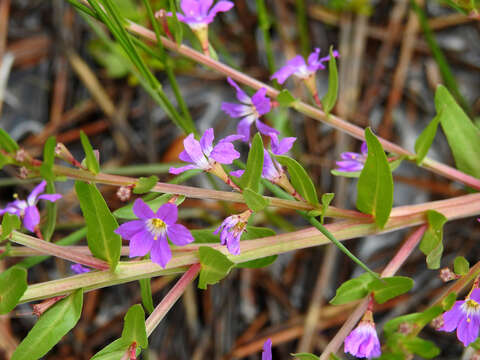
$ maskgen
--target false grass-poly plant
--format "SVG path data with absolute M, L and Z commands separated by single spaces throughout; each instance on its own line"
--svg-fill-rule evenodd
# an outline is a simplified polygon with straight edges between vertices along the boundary
M 0 273 L 0 314 L 7 314 L 21 304 L 37 302 L 32 308 L 39 319 L 13 353 L 12 359 L 39 359 L 49 352 L 80 321 L 84 292 L 134 281 L 140 281 L 142 303 L 131 306 L 124 318 L 123 329 L 118 338 L 94 355 L 93 359 L 136 359 L 149 345 L 149 336 L 198 276 L 198 287 L 205 290 L 223 280 L 235 268 L 254 268 L 268 266 L 281 254 L 332 243 L 364 272 L 340 285 L 330 303 L 336 306 L 348 304 L 350 309 L 336 335 L 329 339 L 321 354 L 301 353 L 291 355 L 298 359 L 332 359 L 341 350 L 358 358 L 409 359 L 416 355 L 426 358 L 436 357 L 440 351 L 436 344 L 418 335 L 432 321 L 440 332 L 455 332 L 464 347 L 472 345 L 479 336 L 480 318 L 479 262 L 471 266 L 464 257 L 456 257 L 452 271 L 442 270 L 454 283 L 421 312 L 401 315 L 380 326 L 375 326 L 376 313 L 389 301 L 402 301 L 402 296 L 415 289 L 412 278 L 395 275 L 417 247 L 426 255 L 425 265 L 434 276 L 442 261 L 444 224 L 454 219 L 474 217 L 480 215 L 480 132 L 445 86 L 438 85 L 435 95 L 436 116 L 417 139 L 412 152 L 382 138 L 369 127 L 364 129 L 330 113 L 337 100 L 338 84 L 336 58 L 344 56 L 331 48 L 328 56 L 321 57 L 318 47 L 306 59 L 299 54 L 270 76 L 277 81 L 275 88 L 219 61 L 209 41 L 209 27 L 216 15 L 233 9 L 232 1 L 180 0 L 180 13 L 172 0 L 165 9 L 152 9 L 149 0 L 142 1 L 153 30 L 124 17 L 113 0 L 68 0 L 78 11 L 107 28 L 128 63 L 133 75 L 185 135 L 179 159 L 188 164 L 170 167 L 169 173 L 179 175 L 174 183 L 160 182 L 157 176 L 135 178 L 103 172 L 99 159 L 103 153 L 94 150 L 87 136 L 81 133 L 85 160 L 76 159 L 65 145 L 50 137 L 45 143 L 42 159 L 36 158 L 0 129 L 0 164 L 38 183 L 28 197 L 2 205 L 1 258 L 42 254 L 70 261 L 73 275 L 34 284 L 26 282 L 29 266 L 14 265 Z M 342 152 L 337 163 L 337 175 L 356 172 L 356 210 L 330 206 L 334 194 L 317 194 L 317 182 L 301 164 L 302 159 L 287 155 L 297 139 L 270 120 L 275 112 L 289 109 L 364 141 L 360 153 Z M 214 72 L 234 88 L 239 103 L 222 102 L 221 108 L 233 119 L 236 131 L 215 142 L 213 128 L 199 132 L 177 87 L 170 56 L 181 56 Z M 393 170 L 403 161 L 469 188 L 470 194 L 418 204 L 395 207 Z M 414 229 L 382 270 L 374 269 L 342 244 L 345 240 L 405 229 Z M 55 243 L 50 241 L 56 228 L 56 206 L 63 201 L 54 184 L 66 179 L 71 180 L 86 227 Z M 188 198 L 221 201 L 229 214 L 211 229 L 188 229 L 182 216 L 182 202 Z M 296 229 L 293 220 L 281 235 L 271 229 L 253 226 L 257 218 L 273 219 L 272 209 L 296 211 L 311 227 Z M 438 129 L 440 123 L 453 154 L 456 168 L 426 157 Z M 179 110 L 173 104 L 145 60 L 147 50 L 163 63 L 174 91 Z M 226 191 L 177 184 L 200 171 L 219 178 Z M 180 276 L 158 305 L 153 302 L 149 279 L 161 276 Z M 295 97 L 286 89 L 277 90 L 292 75 L 304 81 L 313 98 L 313 102 Z M 178 43 L 179 21 L 187 24 L 200 40 L 201 52 L 183 43 Z M 113 212 L 98 185 L 113 187 L 121 200 L 131 202 Z M 318 94 L 316 73 L 319 69 L 329 72 L 328 88 L 321 101 Z M 272 360 L 272 342 L 269 338 L 263 346 L 262 360 Z M 257 1 L 260 14 L 264 20 L 266 9 L 262 1 Z M 86 236 L 87 247 L 74 244 Z M 470 290 L 463 300 L 455 300 L 465 290 Z M 235 210 L 227 203 L 236 203 L 242 210 Z M 290 215 L 275 223 L 289 222 Z M 206 176 L 216 187 L 215 178 Z

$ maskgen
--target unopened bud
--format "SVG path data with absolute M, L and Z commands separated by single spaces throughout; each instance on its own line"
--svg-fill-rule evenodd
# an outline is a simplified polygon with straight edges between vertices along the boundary
M 436 330 L 438 330 L 443 327 L 444 323 L 444 320 L 443 315 L 439 315 L 430 322 L 430 325 Z
M 125 202 L 129 200 L 131 196 L 131 191 L 130 187 L 125 186 L 121 186 L 117 191 L 116 195 L 120 200 Z
M 20 162 L 24 162 L 26 159 L 26 151 L 22 148 L 16 152 L 15 157 L 16 161 Z
M 456 274 L 449 269 L 451 268 L 445 267 L 447 268 L 443 268 L 439 271 L 439 275 L 440 279 L 444 282 L 447 282 L 453 280 L 457 278 Z
M 55 304 L 62 299 L 66 297 L 66 295 L 61 295 L 46 300 L 38 304 L 33 305 L 33 313 L 39 317 L 46 311 Z
M 26 167 L 21 167 L 19 171 L 19 177 L 22 179 L 26 179 L 28 177 L 29 171 Z
M 66 147 L 63 143 L 57 143 L 57 144 L 55 148 L 55 152 L 56 156 L 69 163 L 73 165 L 74 166 L 81 168 L 82 166 L 74 157 L 71 153 Z

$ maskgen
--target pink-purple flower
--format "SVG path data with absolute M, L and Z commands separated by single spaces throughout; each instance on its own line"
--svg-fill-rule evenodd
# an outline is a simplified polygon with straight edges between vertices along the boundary
M 380 344 L 373 320 L 373 316 L 370 310 L 368 310 L 359 324 L 345 339 L 344 344 L 344 349 L 345 353 L 349 353 L 358 358 L 367 358 L 369 359 L 381 356 L 381 349 Z
M 272 348 L 272 343 L 271 339 L 267 339 L 264 344 L 263 347 L 262 356 L 262 360 L 272 360 L 272 353 L 271 346 Z
M 78 263 L 71 265 L 71 270 L 76 274 L 80 274 L 87 273 L 91 271 L 91 269 L 82 265 Z
M 452 308 L 443 314 L 444 325 L 438 330 L 449 332 L 457 330 L 457 337 L 463 344 L 466 347 L 477 339 L 479 335 L 480 323 L 480 289 L 476 288 L 463 301 L 456 301 Z
M 224 219 L 220 226 L 214 231 L 214 235 L 220 233 L 221 244 L 226 245 L 228 250 L 232 255 L 236 255 L 240 254 L 240 239 L 246 227 L 248 219 L 252 213 L 252 211 L 248 210 L 238 215 L 232 215 Z
M 243 141 L 248 142 L 250 141 L 250 127 L 254 122 L 259 132 L 268 136 L 272 133 L 278 134 L 279 132 L 275 129 L 268 126 L 260 121 L 260 117 L 270 111 L 271 107 L 271 100 L 266 96 L 267 88 L 260 88 L 251 98 L 230 78 L 226 78 L 230 85 L 236 89 L 236 96 L 240 103 L 241 104 L 235 103 L 224 102 L 221 107 L 224 112 L 234 118 L 242 118 L 237 127 L 237 133 L 243 136 Z
M 46 181 L 44 180 L 34 188 L 27 198 L 27 200 L 16 200 L 7 204 L 5 208 L 0 210 L 0 216 L 6 213 L 14 214 L 22 218 L 24 227 L 29 231 L 34 232 L 40 221 L 40 214 L 36 205 L 39 200 L 46 200 L 51 202 L 55 202 L 63 196 L 59 194 L 43 194 L 46 186 Z
M 185 226 L 176 223 L 178 216 L 178 210 L 176 205 L 169 203 L 162 205 L 155 214 L 152 209 L 141 199 L 137 199 L 134 203 L 133 208 L 133 212 L 140 220 L 128 221 L 115 230 L 115 233 L 130 241 L 129 248 L 129 257 L 143 256 L 150 252 L 152 261 L 165 268 L 172 256 L 168 241 L 169 240 L 174 244 L 178 246 L 184 246 L 194 241 L 193 237 L 190 232 Z
M 214 132 L 212 128 L 208 128 L 204 133 L 199 141 L 195 139 L 193 134 L 191 134 L 184 139 L 184 151 L 181 152 L 179 156 L 180 159 L 191 164 L 178 168 L 170 168 L 169 172 L 173 174 L 178 174 L 191 169 L 200 169 L 205 171 L 209 171 L 214 167 L 216 163 L 227 164 L 231 164 L 233 160 L 237 159 L 241 156 L 235 149 L 231 141 L 239 140 L 243 137 L 239 135 L 231 135 L 219 141 L 217 145 L 213 146 Z
M 218 1 L 212 8 L 213 0 L 181 0 L 180 4 L 183 14 L 177 13 L 178 19 L 188 25 L 193 29 L 198 29 L 206 26 L 212 22 L 217 13 L 221 12 L 225 12 L 231 9 L 234 5 L 234 3 L 230 1 Z M 172 16 L 172 13 L 167 13 L 168 16 Z
M 319 58 L 320 50 L 319 48 L 316 48 L 314 52 L 310 54 L 306 62 L 302 55 L 298 55 L 288 61 L 286 65 L 281 68 L 271 76 L 271 80 L 276 79 L 282 85 L 287 79 L 289 77 L 293 75 L 304 80 L 314 75 L 317 70 L 321 69 L 325 69 L 325 65 L 323 63 L 329 60 L 329 56 Z M 338 58 L 338 51 L 333 51 L 334 56 Z
M 337 167 L 336 171 L 347 172 L 356 172 L 362 170 L 367 158 L 368 150 L 366 142 L 363 142 L 361 146 L 361 153 L 349 152 L 344 152 L 340 154 L 342 160 L 336 162 Z

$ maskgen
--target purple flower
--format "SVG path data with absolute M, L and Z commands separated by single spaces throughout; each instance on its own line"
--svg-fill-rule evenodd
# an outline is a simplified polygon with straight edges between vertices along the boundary
M 285 66 L 281 68 L 271 76 L 271 80 L 276 79 L 282 85 L 289 76 L 294 75 L 302 79 L 306 79 L 313 75 L 319 69 L 323 69 L 326 67 L 322 64 L 329 60 L 329 56 L 323 57 L 319 59 L 320 49 L 316 48 L 314 52 L 309 55 L 307 62 L 305 62 L 304 58 L 300 55 L 296 56 L 287 62 Z M 338 51 L 334 51 L 333 53 L 335 57 L 338 57 Z
M 92 270 L 88 268 L 83 266 L 80 264 L 77 263 L 70 266 L 71 269 L 74 273 L 79 274 L 86 273 L 91 271 Z
M 272 353 L 271 346 L 272 348 L 272 343 L 271 339 L 267 339 L 264 344 L 263 346 L 262 359 L 263 360 L 272 360 Z
M 150 207 L 141 199 L 137 199 L 134 203 L 133 208 L 133 212 L 140 220 L 129 221 L 116 228 L 115 233 L 130 241 L 129 252 L 129 257 L 144 256 L 150 251 L 152 261 L 160 265 L 164 268 L 171 257 L 171 252 L 167 238 L 173 243 L 178 246 L 186 245 L 190 243 L 194 240 L 190 232 L 185 226 L 176 223 L 178 216 L 178 210 L 176 205 L 168 203 L 163 205 L 154 213 Z
M 480 289 L 476 288 L 462 301 L 456 301 L 452 308 L 443 314 L 444 325 L 438 330 L 449 332 L 457 329 L 457 337 L 464 345 L 466 347 L 471 343 L 476 340 L 479 335 L 480 323 Z
M 337 167 L 336 171 L 348 172 L 352 172 L 361 171 L 367 158 L 368 152 L 367 145 L 364 141 L 361 146 L 361 153 L 350 152 L 346 152 L 339 154 L 343 161 L 337 161 L 336 163 Z
M 206 26 L 212 22 L 217 13 L 221 12 L 225 12 L 231 9 L 234 5 L 234 3 L 229 1 L 219 1 L 211 8 L 214 0 L 181 0 L 180 4 L 183 14 L 177 13 L 178 19 L 188 25 L 193 29 L 198 29 Z M 170 11 L 166 16 L 173 16 Z
M 223 164 L 231 164 L 236 159 L 240 157 L 240 155 L 235 149 L 231 142 L 243 137 L 239 135 L 231 135 L 219 141 L 217 145 L 213 148 L 214 133 L 213 129 L 209 128 L 204 133 L 200 141 L 196 140 L 193 134 L 191 134 L 184 139 L 184 151 L 180 152 L 179 159 L 192 164 L 177 168 L 170 168 L 169 172 L 173 174 L 178 174 L 191 169 L 201 169 L 205 171 L 209 171 L 214 167 L 216 162 Z
M 270 133 L 278 134 L 278 131 L 266 125 L 259 120 L 261 116 L 269 112 L 271 108 L 271 104 L 270 99 L 266 96 L 267 88 L 261 88 L 250 98 L 231 78 L 227 78 L 228 83 L 236 89 L 236 96 L 240 103 L 241 104 L 235 103 L 224 102 L 221 107 L 224 112 L 234 118 L 242 118 L 237 127 L 237 133 L 243 136 L 243 141 L 248 142 L 250 139 L 250 127 L 254 122 L 259 132 L 265 135 L 270 135 Z
M 40 214 L 38 208 L 36 207 L 37 201 L 43 199 L 52 202 L 56 201 L 63 196 L 59 194 L 43 194 L 46 186 L 46 181 L 44 180 L 34 188 L 27 198 L 27 200 L 16 200 L 7 204 L 7 205 L 4 209 L 0 209 L 0 216 L 7 212 L 23 218 L 23 224 L 26 229 L 32 232 L 34 232 L 40 221 Z
M 381 354 L 381 349 L 371 311 L 367 311 L 363 319 L 355 329 L 345 338 L 344 345 L 344 349 L 345 353 L 349 353 L 356 357 L 370 359 L 374 357 L 379 357 Z
M 240 214 L 227 217 L 222 223 L 214 232 L 214 234 L 217 234 L 220 232 L 221 245 L 226 245 L 228 250 L 232 255 L 236 255 L 240 254 L 240 239 L 246 227 L 248 219 L 252 213 L 250 210 L 248 210 Z

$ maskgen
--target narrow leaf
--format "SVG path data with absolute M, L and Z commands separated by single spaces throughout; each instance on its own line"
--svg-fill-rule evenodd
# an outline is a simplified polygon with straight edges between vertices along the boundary
M 124 325 L 121 338 L 130 344 L 135 342 L 142 348 L 146 348 L 148 345 L 148 341 L 146 332 L 145 321 L 145 316 L 143 308 L 140 304 L 135 304 L 129 309 L 124 318 Z
M 322 207 L 321 218 L 321 222 L 323 225 L 324 221 L 324 217 L 329 206 L 335 195 L 334 193 L 323 193 L 321 197 Z
M 333 53 L 333 47 L 330 47 L 329 71 L 328 88 L 327 92 L 322 99 L 322 104 L 325 111 L 328 116 L 331 110 L 334 106 L 336 102 L 338 94 L 338 74 L 335 57 Z
M 455 274 L 460 275 L 464 275 L 468 273 L 470 269 L 470 265 L 468 261 L 462 256 L 457 256 L 454 261 L 454 270 Z
M 53 167 L 55 155 L 56 140 L 54 136 L 50 136 L 45 143 L 43 153 L 43 162 L 40 168 L 40 173 L 44 179 L 51 181 L 55 178 L 53 171 Z
M 256 192 L 258 192 L 259 184 L 261 177 L 263 164 L 263 160 L 264 152 L 262 138 L 258 132 L 253 138 L 251 147 L 249 152 L 245 171 L 240 180 L 240 185 L 242 189 L 247 188 L 247 187 Z
M 368 127 L 365 131 L 365 137 L 368 148 L 368 155 L 363 169 L 360 175 L 357 185 L 357 199 L 356 204 L 358 209 L 363 212 L 374 216 L 377 226 L 382 229 L 388 220 L 393 204 L 393 179 L 386 155 L 379 141 Z
M 12 360 L 36 360 L 43 356 L 54 346 L 75 326 L 79 319 L 81 314 L 83 301 L 83 290 L 79 289 L 64 299 L 60 301 L 49 309 L 42 315 L 17 348 L 12 356 Z
M 369 293 L 369 287 L 372 281 L 374 281 L 374 277 L 368 273 L 365 273 L 356 278 L 352 279 L 345 282 L 336 290 L 336 294 L 334 298 L 329 302 L 334 305 L 339 305 L 343 304 L 366 297 Z
M 271 255 L 273 256 L 269 256 L 262 258 L 249 261 L 236 264 L 235 263 L 235 267 L 240 268 L 261 268 L 266 267 L 272 264 L 276 260 L 278 256 L 276 255 Z
M 290 355 L 300 360 L 318 360 L 321 359 L 317 356 L 313 354 L 309 353 L 298 353 L 296 354 L 292 354 Z
M 46 202 L 47 216 L 46 222 L 42 228 L 43 232 L 42 232 L 44 237 L 46 241 L 50 241 L 53 234 L 55 230 L 56 225 L 57 213 L 57 202 L 50 202 Z M 53 181 L 48 180 L 46 187 L 46 193 L 53 194 L 56 192 L 55 185 Z
M 21 297 L 27 289 L 27 271 L 23 268 L 16 266 L 14 266 L 0 273 L 0 314 L 5 314 L 9 312 L 14 309 Z
M 134 194 L 141 194 L 149 192 L 157 183 L 159 180 L 157 176 L 153 175 L 149 177 L 140 177 L 138 181 L 133 190 Z
M 435 137 L 441 117 L 441 111 L 438 115 L 433 118 L 417 139 L 415 143 L 415 151 L 417 155 L 416 160 L 417 164 L 421 165 L 431 146 Z
M 95 257 L 105 260 L 109 263 L 112 271 L 115 269 L 120 257 L 121 243 L 121 237 L 113 231 L 118 228 L 118 224 L 115 218 L 110 211 L 103 197 L 95 185 L 79 181 L 75 181 L 75 188 L 86 223 L 87 229 L 87 241 L 89 249 Z
M 269 205 L 269 201 L 266 199 L 260 194 L 247 187 L 245 189 L 244 187 L 242 194 L 248 207 L 254 212 L 258 212 L 262 210 Z
M 443 226 L 447 220 L 444 215 L 436 211 L 432 210 L 428 210 L 427 213 L 428 227 L 422 239 L 419 247 L 422 252 L 427 256 L 426 261 L 429 269 L 438 269 L 440 266 L 440 262 L 443 251 Z
M 286 89 L 283 89 L 279 94 L 276 99 L 281 106 L 288 107 L 292 105 L 296 100 L 292 94 Z
M 9 164 L 13 162 L 12 158 L 10 157 L 5 156 L 4 154 L 0 152 L 0 171 L 5 165 Z
M 151 287 L 151 280 L 150 278 L 146 278 L 144 279 L 140 279 L 139 282 L 141 290 L 141 293 L 142 303 L 145 308 L 148 312 L 150 314 L 154 311 L 153 301 Z
M 234 265 L 226 256 L 219 251 L 209 247 L 205 246 L 201 246 L 199 249 L 199 257 L 201 265 L 201 268 L 198 287 L 201 289 L 206 289 L 208 285 L 212 285 L 217 283 L 227 275 L 230 271 Z
M 426 340 L 416 337 L 411 338 L 406 336 L 401 342 L 406 349 L 412 353 L 418 355 L 423 358 L 428 359 L 434 358 L 440 354 L 440 349 L 431 341 Z
M 476 127 L 444 86 L 438 85 L 435 96 L 435 106 L 439 117 L 441 125 L 453 154 L 457 168 L 462 171 L 475 177 L 480 178 L 480 163 L 478 159 L 480 156 L 480 130 Z
M 4 150 L 8 153 L 12 153 L 16 152 L 19 148 L 18 144 L 14 141 L 6 131 L 1 128 L 0 129 L 0 149 Z
M 4 213 L 2 220 L 2 224 L 1 231 L 0 240 L 4 240 L 8 237 L 9 237 L 12 231 L 20 228 L 21 223 L 20 220 L 17 215 L 12 214 L 8 213 Z
M 100 167 L 96 157 L 93 151 L 93 149 L 88 138 L 83 131 L 80 131 L 80 139 L 85 153 L 86 159 L 86 163 L 87 167 L 92 173 L 97 174 L 100 172 Z
M 122 358 L 125 354 L 131 344 L 127 343 L 123 338 L 119 338 L 108 345 L 101 350 L 93 356 L 90 360 L 118 360 Z
M 292 184 L 295 189 L 306 201 L 315 206 L 319 205 L 316 190 L 312 180 L 304 168 L 295 160 L 286 156 L 280 155 L 275 157 L 282 165 L 286 166 L 291 179 Z
M 252 226 L 246 225 L 246 230 L 243 234 L 241 239 L 244 240 L 250 240 L 267 237 L 276 235 L 275 231 L 269 228 Z
M 396 276 L 394 277 L 390 277 L 379 279 L 377 279 L 369 284 L 369 290 L 374 292 L 375 301 L 381 304 L 391 299 L 409 291 L 413 287 L 414 281 L 408 277 Z

